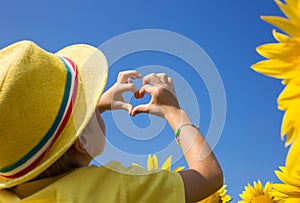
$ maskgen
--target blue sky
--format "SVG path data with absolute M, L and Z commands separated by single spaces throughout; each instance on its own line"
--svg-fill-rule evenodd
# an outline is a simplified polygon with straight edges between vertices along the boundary
M 250 69 L 250 65 L 262 59 L 255 51 L 255 47 L 261 44 L 274 41 L 271 34 L 272 27 L 260 19 L 259 15 L 282 15 L 273 0 L 262 0 L 242 1 L 237 0 L 221 1 L 214 0 L 206 1 L 173 1 L 167 0 L 139 1 L 135 0 L 125 1 L 32 1 L 18 1 L 12 0 L 3 2 L 0 8 L 0 48 L 4 47 L 14 42 L 24 39 L 30 39 L 49 51 L 54 52 L 68 45 L 79 43 L 85 43 L 98 46 L 110 39 L 124 33 L 142 29 L 159 29 L 171 31 L 187 37 L 202 47 L 214 63 L 222 79 L 226 94 L 227 104 L 226 120 L 222 136 L 214 150 L 224 171 L 225 181 L 228 186 L 228 193 L 234 198 L 233 203 L 239 199 L 238 194 L 243 191 L 243 186 L 255 180 L 278 182 L 273 170 L 284 163 L 287 150 L 280 138 L 280 126 L 283 113 L 277 110 L 276 99 L 283 87 L 278 80 L 266 77 L 257 73 Z M 132 53 L 111 64 L 108 87 L 112 85 L 119 71 L 130 69 L 136 69 L 141 70 L 143 74 L 153 71 L 167 70 L 174 78 L 177 72 L 192 89 L 200 111 L 200 121 L 194 111 L 191 117 L 200 124 L 201 132 L 205 135 L 210 124 L 211 112 L 209 93 L 201 77 L 196 76 L 192 68 L 184 61 L 167 53 L 151 51 Z M 121 131 L 118 124 L 113 120 L 113 114 L 108 112 L 103 115 L 107 125 L 109 142 L 124 153 L 135 155 L 145 155 L 161 151 L 173 141 L 172 132 L 168 126 L 164 124 L 163 131 L 153 138 L 147 133 L 139 133 L 144 140 L 134 139 Z M 134 125 L 144 130 L 156 122 L 162 125 L 162 120 L 144 115 L 139 115 L 135 118 L 131 118 Z M 183 108 L 189 108 L 189 96 L 181 92 L 178 96 Z M 135 104 L 143 103 L 149 101 L 149 96 L 141 101 L 130 100 Z M 181 159 L 174 166 L 184 165 L 185 161 Z M 116 113 L 117 117 L 124 116 L 121 111 Z M 176 79 L 174 86 L 180 90 L 180 81 L 176 87 Z M 162 162 L 166 157 L 159 157 Z M 140 87 L 141 81 L 135 83 Z M 171 155 L 173 150 L 166 151 Z M 145 164 L 146 159 L 140 163 Z

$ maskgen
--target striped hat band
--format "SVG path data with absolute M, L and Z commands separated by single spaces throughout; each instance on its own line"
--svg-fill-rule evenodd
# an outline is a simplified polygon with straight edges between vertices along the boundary
M 76 64 L 71 60 L 65 57 L 59 57 L 63 62 L 65 66 L 66 72 L 66 81 L 63 98 L 59 110 L 55 119 L 52 125 L 48 131 L 40 141 L 40 142 L 23 157 L 13 164 L 4 168 L 0 169 L 0 176 L 6 178 L 17 178 L 25 174 L 33 169 L 42 161 L 45 156 L 57 139 L 63 130 L 69 120 L 76 97 L 78 84 L 78 72 Z

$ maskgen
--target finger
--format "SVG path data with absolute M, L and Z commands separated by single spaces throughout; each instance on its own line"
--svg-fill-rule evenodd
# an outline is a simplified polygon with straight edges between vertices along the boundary
M 126 83 L 128 82 L 128 78 L 136 79 L 138 78 L 142 78 L 142 76 L 138 71 L 134 70 L 130 70 L 128 71 L 123 71 L 119 73 L 118 78 L 118 82 L 121 83 Z
M 140 105 L 133 108 L 131 112 L 131 115 L 134 116 L 140 113 L 149 113 L 150 109 L 150 105 L 148 104 L 142 104 L 144 105 Z
M 170 86 L 168 90 L 169 90 L 172 95 L 177 98 L 176 90 L 175 90 L 174 86 Z
M 132 90 L 136 92 L 133 92 L 135 97 L 135 98 L 139 98 L 139 91 L 136 89 Z M 128 83 L 131 84 L 133 83 L 131 79 L 128 79 Z
M 144 85 L 151 83 L 154 85 L 162 83 L 161 82 L 159 78 L 155 73 L 153 73 L 146 75 L 143 79 L 143 85 Z
M 171 91 L 171 92 L 175 93 L 175 87 L 174 89 L 173 79 L 170 77 L 168 77 L 168 80 L 169 84 L 168 85 Z
M 139 91 L 139 98 L 143 98 L 145 94 L 146 93 L 150 94 L 152 96 L 154 92 L 156 87 L 149 85 L 144 85 Z
M 128 112 L 131 116 L 131 112 L 133 108 L 133 105 L 129 103 L 120 101 L 116 101 L 118 102 L 114 102 L 111 107 L 112 110 L 120 110 L 120 109 L 128 111 Z
M 139 91 L 136 86 L 132 83 L 128 83 L 126 84 L 117 84 L 117 87 L 115 93 L 122 93 L 130 91 L 134 93 L 135 93 Z
M 139 93 L 139 91 L 135 91 L 137 92 L 134 92 L 134 95 L 136 99 L 140 98 Z
M 160 79 L 163 83 L 167 83 L 168 82 L 168 78 L 166 73 L 160 73 L 156 74 Z
M 128 78 L 141 78 L 142 76 L 138 71 L 134 70 L 127 70 L 129 71 L 124 71 L 120 72 L 118 77 L 122 77 L 126 76 Z
M 128 111 L 129 114 L 131 115 L 133 108 L 132 104 L 128 103 L 122 103 L 121 108 Z

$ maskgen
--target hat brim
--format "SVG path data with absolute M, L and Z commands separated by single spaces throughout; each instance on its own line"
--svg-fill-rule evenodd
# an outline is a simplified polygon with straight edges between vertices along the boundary
M 87 125 L 92 116 L 95 111 L 98 102 L 102 93 L 103 93 L 106 83 L 108 75 L 108 64 L 105 55 L 98 49 L 92 46 L 81 44 L 69 46 L 55 53 L 55 55 L 69 58 L 76 63 L 79 72 L 77 96 L 73 108 L 71 117 L 61 134 L 39 165 L 28 173 L 18 178 L 7 180 L 0 177 L 0 188 L 9 188 L 28 181 L 34 178 L 44 171 L 63 155 L 72 145 L 82 132 Z

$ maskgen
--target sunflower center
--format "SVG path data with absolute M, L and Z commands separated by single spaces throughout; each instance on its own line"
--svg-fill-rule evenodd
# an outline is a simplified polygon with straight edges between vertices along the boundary
M 252 203 L 274 203 L 276 202 L 269 197 L 270 196 L 261 195 L 260 196 L 256 196 L 251 202 Z

